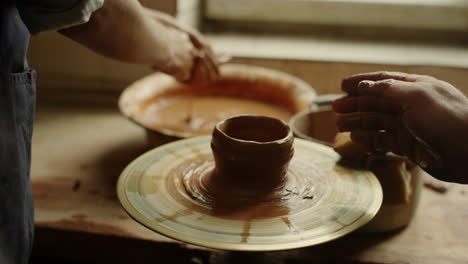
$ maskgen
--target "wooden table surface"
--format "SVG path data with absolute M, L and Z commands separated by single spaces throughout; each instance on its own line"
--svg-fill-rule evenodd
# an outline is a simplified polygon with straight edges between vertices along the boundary
M 87 263 L 153 263 L 155 259 L 165 259 L 172 263 L 332 263 L 418 263 L 425 264 L 468 263 L 468 187 L 450 183 L 448 193 L 438 193 L 424 187 L 416 215 L 409 227 L 399 232 L 375 235 L 353 234 L 341 239 L 319 246 L 281 252 L 245 253 L 238 252 L 216 251 L 183 244 L 150 231 L 132 220 L 121 207 L 116 196 L 115 186 L 120 173 L 127 164 L 148 149 L 143 129 L 121 116 L 115 106 L 95 106 L 45 103 L 38 106 L 33 142 L 32 177 L 35 206 L 36 237 L 34 254 L 81 260 Z

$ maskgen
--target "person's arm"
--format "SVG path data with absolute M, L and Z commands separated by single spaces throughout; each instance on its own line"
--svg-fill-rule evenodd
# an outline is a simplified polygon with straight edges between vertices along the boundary
M 215 79 L 218 74 L 217 68 L 218 64 L 214 57 L 206 56 L 206 46 L 196 47 L 198 41 L 201 36 L 197 35 L 195 39 L 191 34 L 182 28 L 170 26 L 150 15 L 146 9 L 140 5 L 137 0 L 107 0 L 102 7 L 95 11 L 87 23 L 60 30 L 62 34 L 105 56 L 126 62 L 150 65 L 155 69 L 174 76 L 178 79 L 184 81 L 195 78 L 194 74 L 201 75 L 196 79 Z
M 230 57 L 223 54 L 215 54 L 211 46 L 201 34 L 197 31 L 192 28 L 184 26 L 178 23 L 175 18 L 169 15 L 150 8 L 145 8 L 146 13 L 155 20 L 159 22 L 168 27 L 187 33 L 193 45 L 198 49 L 199 53 L 199 58 L 196 60 L 194 68 L 191 79 L 193 81 L 204 80 L 200 78 L 202 78 L 208 74 L 213 75 L 219 75 L 219 64 L 222 64 L 230 60 Z
M 442 180 L 461 183 L 468 183 L 468 100 L 459 90 L 448 83 L 429 76 L 391 72 L 376 72 L 355 75 L 343 80 L 342 89 L 349 95 L 335 101 L 333 106 L 338 115 L 337 125 L 340 131 L 351 131 L 352 140 L 376 151 L 391 151 L 397 154 L 405 155 L 417 163 L 433 176 Z
M 33 35 L 46 31 L 58 30 L 63 28 L 86 23 L 89 19 L 92 13 L 98 9 L 103 5 L 104 0 L 34 0 L 17 0 L 16 2 L 18 10 L 23 21 L 32 35 Z

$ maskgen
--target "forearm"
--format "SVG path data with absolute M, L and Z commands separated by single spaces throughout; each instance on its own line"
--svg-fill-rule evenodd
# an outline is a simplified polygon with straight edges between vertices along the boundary
M 88 23 L 61 30 L 60 32 L 66 36 L 103 55 L 119 60 L 132 63 L 148 64 L 151 65 L 168 63 L 168 48 L 158 34 L 164 32 L 161 24 L 155 23 L 151 18 L 146 15 L 143 7 L 135 0 L 107 0 L 100 9 L 93 13 Z

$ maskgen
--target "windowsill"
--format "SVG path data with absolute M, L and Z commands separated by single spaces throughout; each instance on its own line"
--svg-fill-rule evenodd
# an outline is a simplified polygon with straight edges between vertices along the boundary
M 236 57 L 244 58 L 277 59 L 353 63 L 357 63 L 411 66 L 415 65 L 468 68 L 468 48 L 460 45 L 450 44 L 409 43 L 398 42 L 343 40 L 308 37 L 263 34 L 263 35 L 232 33 L 224 33 L 218 34 L 210 33 L 205 35 L 216 50 L 216 51 Z
M 392 42 L 386 41 L 352 40 L 328 38 L 321 38 L 310 36 L 296 36 L 276 34 L 237 33 L 229 32 L 215 33 L 203 32 L 216 51 L 229 55 L 235 58 L 292 60 L 334 62 L 339 63 L 358 63 L 388 65 L 452 67 L 468 69 L 468 47 L 459 44 L 438 42 L 437 44 L 418 42 L 409 43 L 397 39 Z M 199 28 L 201 17 L 200 17 L 202 5 L 200 0 L 178 0 L 178 20 L 182 23 L 195 28 Z

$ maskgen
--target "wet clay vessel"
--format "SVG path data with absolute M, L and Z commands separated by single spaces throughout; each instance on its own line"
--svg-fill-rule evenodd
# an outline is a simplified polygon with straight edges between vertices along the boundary
M 227 119 L 217 124 L 213 132 L 211 146 L 215 163 L 215 167 L 208 188 L 222 200 L 229 201 L 234 196 L 239 200 L 260 199 L 277 189 L 281 189 L 285 185 L 288 166 L 294 152 L 293 146 L 294 138 L 287 124 L 279 120 L 269 117 L 244 115 Z
M 212 136 L 195 137 L 170 143 L 152 150 L 133 161 L 122 173 L 119 179 L 117 189 L 119 200 L 125 209 L 136 221 L 161 234 L 193 244 L 220 249 L 248 251 L 281 250 L 320 244 L 348 234 L 367 223 L 375 216 L 382 202 L 382 192 L 379 182 L 371 172 L 352 169 L 338 165 L 339 156 L 330 147 L 299 139 L 293 139 L 291 130 L 284 122 L 267 117 L 249 116 L 239 116 L 228 119 L 217 124 Z

